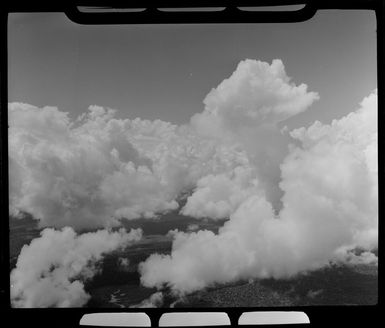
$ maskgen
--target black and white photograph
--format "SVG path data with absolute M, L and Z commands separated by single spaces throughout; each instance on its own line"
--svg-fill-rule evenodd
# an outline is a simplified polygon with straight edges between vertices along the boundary
M 378 300 L 378 174 L 376 17 L 374 12 L 362 10 L 321 10 L 307 21 L 294 23 L 152 24 L 82 25 L 72 21 L 63 13 L 10 13 L 8 19 L 8 123 L 10 300 L 13 308 L 189 308 L 277 307 L 331 305 L 376 305 Z

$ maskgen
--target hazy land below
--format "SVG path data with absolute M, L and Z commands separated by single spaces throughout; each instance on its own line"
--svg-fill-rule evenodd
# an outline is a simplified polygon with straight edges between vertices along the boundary
M 373 264 L 361 264 L 359 265 L 332 265 L 315 271 L 303 273 L 289 279 L 256 279 L 252 281 L 242 281 L 214 286 L 185 296 L 181 298 L 173 296 L 167 288 L 163 289 L 163 307 L 254 307 L 277 306 L 328 305 L 369 305 L 377 303 L 378 293 L 378 267 Z M 174 228 L 183 231 L 202 229 L 208 229 L 216 233 L 224 221 L 198 220 L 173 213 L 169 213 L 157 219 L 123 221 L 123 225 L 127 230 L 131 228 L 141 228 L 143 232 L 143 239 L 124 249 L 106 255 L 99 265 L 99 274 L 85 284 L 86 291 L 92 296 L 86 306 L 103 308 L 136 306 L 158 291 L 154 288 L 145 288 L 140 283 L 140 276 L 138 272 L 138 264 L 154 253 L 170 254 L 173 238 L 166 233 Z M 10 218 L 10 262 L 11 270 L 15 267 L 18 255 L 25 244 L 29 244 L 31 240 L 39 236 L 40 231 L 35 220 L 27 216 L 22 219 Z M 127 259 L 127 265 L 121 266 L 121 259 Z

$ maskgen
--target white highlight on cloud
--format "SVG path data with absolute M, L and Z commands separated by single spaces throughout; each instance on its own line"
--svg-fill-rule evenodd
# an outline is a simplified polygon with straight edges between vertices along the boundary
M 164 297 L 162 292 L 157 292 L 153 294 L 148 298 L 144 300 L 140 303 L 136 305 L 131 306 L 131 308 L 157 308 L 162 306 L 163 304 L 163 299 Z
M 210 231 L 201 231 L 190 233 L 173 231 L 174 239 L 171 255 L 152 254 L 145 262 L 140 263 L 141 283 L 148 287 L 162 287 L 167 284 L 175 293 L 181 294 L 191 292 L 211 285 L 244 279 L 270 277 L 279 278 L 292 276 L 301 271 L 315 269 L 326 265 L 331 261 L 351 260 L 351 254 L 347 251 L 357 247 L 367 250 L 377 247 L 378 239 L 377 141 L 377 92 L 374 92 L 362 102 L 358 110 L 328 125 L 317 122 L 307 129 L 303 128 L 294 131 L 290 134 L 301 142 L 300 146 L 291 146 L 290 152 L 281 165 L 282 175 L 281 187 L 284 193 L 283 200 L 283 207 L 278 216 L 275 215 L 271 204 L 263 195 L 256 193 L 245 199 L 230 216 L 230 220 L 226 222 L 217 235 Z M 364 252 L 362 262 L 374 261 L 374 256 Z
M 244 200 L 254 194 L 261 193 L 260 187 L 258 186 L 258 182 L 255 176 L 256 172 L 253 169 L 240 166 L 233 170 L 222 174 L 212 175 L 208 175 L 198 180 L 196 189 L 192 195 L 188 198 L 185 206 L 181 211 L 182 214 L 199 218 L 221 219 L 228 218 L 238 207 Z
M 84 289 L 84 282 L 93 277 L 98 271 L 97 264 L 105 254 L 127 246 L 131 243 L 141 239 L 142 231 L 138 229 L 127 232 L 123 229 L 115 232 L 104 230 L 77 235 L 72 228 L 67 227 L 60 230 L 56 230 L 49 228 L 43 230 L 40 237 L 33 240 L 30 244 L 23 247 L 17 261 L 16 267 L 11 273 L 11 301 L 13 307 L 80 307 L 87 303 L 90 296 Z
M 127 272 L 130 268 L 130 262 L 128 258 L 120 257 L 118 260 L 119 265 L 122 270 L 127 270 Z
M 194 231 L 199 230 L 199 225 L 197 224 L 190 224 L 188 225 L 186 230 L 189 231 Z

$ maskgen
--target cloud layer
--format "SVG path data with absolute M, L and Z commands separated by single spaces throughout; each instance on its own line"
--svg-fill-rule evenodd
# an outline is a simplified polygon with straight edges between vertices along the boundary
M 160 120 L 150 121 L 138 119 L 114 119 L 114 110 L 91 105 L 88 112 L 71 121 L 66 113 L 61 112 L 55 107 L 38 108 L 28 104 L 16 103 L 9 104 L 10 207 L 13 213 L 29 212 L 44 226 L 62 227 L 69 226 L 79 229 L 119 225 L 119 218 L 152 217 L 178 207 L 177 200 L 180 194 L 196 188 L 207 187 L 209 175 L 213 175 L 210 182 L 220 183 L 216 174 L 223 174 L 222 179 L 227 179 L 240 174 L 233 171 L 238 167 L 249 172 L 254 170 L 269 197 L 279 199 L 280 193 L 277 186 L 279 179 L 279 165 L 285 153 L 288 138 L 284 139 L 274 123 L 306 109 L 319 95 L 307 91 L 306 85 L 296 86 L 286 74 L 281 60 L 274 60 L 272 64 L 253 60 L 245 60 L 240 63 L 233 75 L 210 92 L 205 100 L 206 107 L 203 112 L 192 117 L 190 125 L 178 126 Z M 208 216 L 223 217 L 230 213 L 224 207 L 232 208 L 240 201 L 232 198 L 243 197 L 227 195 L 231 198 L 229 205 L 214 201 L 212 205 L 208 205 L 197 216 Z M 198 190 L 183 212 L 195 215 L 193 208 L 203 193 Z M 267 146 L 265 139 L 269 138 L 274 145 Z M 206 128 L 216 134 L 208 135 Z M 238 193 L 235 186 L 231 193 Z
M 178 127 L 162 121 L 128 120 L 118 120 L 113 117 L 114 111 L 91 106 L 88 113 L 71 122 L 66 114 L 53 107 L 38 108 L 27 104 L 13 103 L 9 105 L 10 128 L 9 133 L 10 203 L 10 211 L 16 215 L 21 212 L 28 212 L 38 219 L 41 226 L 61 227 L 70 226 L 78 230 L 118 225 L 119 218 L 150 218 L 178 207 L 177 199 L 179 195 L 194 188 L 198 180 L 208 174 L 214 174 L 230 170 L 239 165 L 248 165 L 246 152 L 236 147 L 223 145 L 213 140 L 208 140 L 197 135 L 188 127 Z
M 132 218 L 143 216 L 153 216 L 155 212 L 160 212 L 175 208 L 178 204 L 172 199 L 176 196 L 166 191 L 160 178 L 151 169 L 151 160 L 140 155 L 130 141 L 126 130 L 131 122 L 112 119 L 115 112 L 98 107 L 90 107 L 89 112 L 81 117 L 75 122 L 70 122 L 66 114 L 53 107 L 38 108 L 24 104 L 14 103 L 9 105 L 10 129 L 9 133 L 10 147 L 10 202 L 12 212 L 23 211 L 28 212 L 41 221 L 41 225 L 59 227 L 69 226 L 79 229 L 112 226 L 118 224 L 117 220 L 121 217 Z
M 89 300 L 90 296 L 84 289 L 84 282 L 93 277 L 98 271 L 97 264 L 103 257 L 107 253 L 126 246 L 133 242 L 140 240 L 142 233 L 140 229 L 131 230 L 128 234 L 123 228 L 116 232 L 105 230 L 77 235 L 72 228 L 67 227 L 60 230 L 56 230 L 48 228 L 42 231 L 40 237 L 33 240 L 30 244 L 23 247 L 17 261 L 16 267 L 11 273 L 11 299 L 13 307 L 81 307 Z

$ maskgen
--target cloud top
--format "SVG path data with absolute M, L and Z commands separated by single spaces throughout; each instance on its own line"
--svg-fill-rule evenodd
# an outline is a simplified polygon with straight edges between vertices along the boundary
M 217 87 L 212 89 L 204 99 L 205 109 L 202 113 L 194 115 L 191 120 L 193 125 L 206 134 L 214 133 L 218 130 L 229 130 L 236 133 L 247 128 L 254 128 L 264 124 L 275 124 L 299 113 L 307 109 L 315 100 L 320 98 L 316 92 L 308 92 L 306 84 L 295 85 L 287 75 L 282 61 L 278 59 L 273 60 L 271 64 L 255 60 L 247 59 L 240 62 L 231 76 L 220 83 Z

